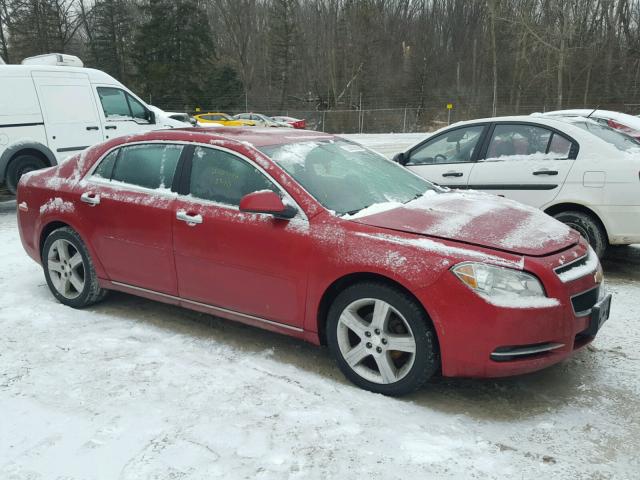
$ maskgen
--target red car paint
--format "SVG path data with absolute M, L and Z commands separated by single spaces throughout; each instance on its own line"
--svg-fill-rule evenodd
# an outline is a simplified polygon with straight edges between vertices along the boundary
M 67 224 L 79 233 L 91 254 L 101 286 L 217 315 L 297 337 L 320 345 L 323 341 L 326 306 L 323 299 L 344 282 L 365 276 L 383 277 L 405 288 L 422 304 L 433 323 L 440 348 L 443 376 L 492 377 L 530 372 L 558 362 L 593 339 L 579 334 L 588 327 L 588 318 L 574 315 L 570 297 L 598 286 L 599 279 L 592 273 L 564 284 L 553 269 L 587 254 L 587 244 L 574 231 L 561 238 L 546 238 L 533 227 L 521 242 L 503 240 L 535 214 L 506 204 L 494 217 L 476 213 L 457 193 L 444 193 L 437 206 L 420 209 L 400 208 L 351 220 L 334 216 L 256 147 L 314 139 L 331 139 L 331 135 L 306 131 L 266 131 L 255 127 L 158 131 L 114 140 L 95 146 L 56 167 L 30 173 L 20 181 L 17 200 L 20 235 L 24 248 L 35 261 L 42 263 L 40 250 L 50 228 Z M 91 182 L 87 176 L 93 165 L 115 146 L 148 141 L 178 142 L 227 149 L 244 156 L 260 167 L 292 197 L 302 212 L 293 220 L 268 215 L 247 213 L 185 196 L 134 191 Z M 456 263 L 479 260 L 526 271 L 538 277 L 548 296 L 559 299 L 559 305 L 542 308 L 510 308 L 493 306 L 459 281 L 450 270 Z M 563 343 L 564 347 L 541 355 L 504 362 L 491 361 L 490 355 L 497 347 L 535 344 L 546 342 Z M 466 214 L 464 225 L 455 235 L 443 235 L 433 226 L 439 215 Z M 204 222 L 195 226 L 175 219 L 178 211 L 203 216 Z M 100 195 L 102 201 L 97 207 L 81 201 L 82 194 Z

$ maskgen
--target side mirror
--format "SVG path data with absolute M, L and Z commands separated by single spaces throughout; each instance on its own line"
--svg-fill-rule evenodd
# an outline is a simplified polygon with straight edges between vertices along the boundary
M 250 213 L 258 213 L 269 214 L 281 219 L 291 219 L 297 214 L 297 210 L 293 206 L 285 205 L 278 194 L 269 190 L 254 192 L 246 195 L 241 199 L 239 207 L 240 211 Z
M 147 119 L 150 125 L 151 124 L 155 124 L 156 122 L 156 118 L 155 113 L 151 110 L 147 110 Z
M 403 152 L 396 154 L 392 159 L 393 161 L 398 163 L 399 164 L 404 166 L 408 163 L 409 157 Z

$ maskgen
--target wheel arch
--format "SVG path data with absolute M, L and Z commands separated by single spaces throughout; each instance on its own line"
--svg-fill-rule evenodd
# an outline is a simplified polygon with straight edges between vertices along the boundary
M 425 315 L 425 317 L 432 327 L 435 334 L 437 348 L 440 349 L 438 337 L 438 332 L 432 319 L 424 305 L 411 290 L 397 281 L 391 278 L 381 274 L 369 272 L 355 272 L 343 276 L 335 280 L 324 292 L 319 303 L 316 315 L 318 338 L 321 345 L 327 345 L 327 336 L 326 328 L 328 313 L 331 305 L 340 292 L 354 284 L 366 282 L 378 282 L 400 290 L 414 300 Z
M 37 142 L 21 142 L 9 146 L 0 156 L 0 183 L 5 182 L 6 171 L 9 164 L 16 157 L 23 154 L 28 154 L 36 156 L 40 158 L 49 166 L 54 166 L 58 164 L 55 156 L 51 150 L 46 146 Z
M 62 221 L 58 220 L 53 220 L 45 225 L 41 230 L 39 237 L 38 244 L 38 251 L 41 259 L 43 259 L 43 250 L 46 239 L 52 232 L 60 228 L 67 227 L 75 230 L 71 225 Z
M 593 210 L 583 205 L 578 203 L 568 202 L 563 202 L 561 203 L 555 204 L 545 209 L 544 212 L 550 216 L 554 216 L 559 213 L 569 211 L 578 211 L 589 215 L 593 217 L 599 224 L 602 228 L 608 240 L 609 236 L 608 229 L 598 214 Z

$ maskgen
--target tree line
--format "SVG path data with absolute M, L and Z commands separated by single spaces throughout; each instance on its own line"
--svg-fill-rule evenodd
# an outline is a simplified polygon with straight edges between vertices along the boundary
M 633 110 L 640 101 L 640 0 L 0 0 L 0 55 L 9 63 L 19 63 L 23 57 L 50 52 L 68 53 L 80 56 L 86 64 L 112 74 L 151 103 L 169 110 L 217 109 L 238 111 L 246 108 L 274 113 L 292 110 L 341 110 L 409 107 L 418 109 L 450 102 L 472 114 L 528 113 L 532 110 L 597 106 Z

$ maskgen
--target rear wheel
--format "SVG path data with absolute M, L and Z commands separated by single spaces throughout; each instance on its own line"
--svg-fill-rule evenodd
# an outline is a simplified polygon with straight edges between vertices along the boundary
M 410 296 L 399 290 L 381 283 L 372 282 L 352 285 L 338 295 L 328 312 L 327 333 L 329 347 L 340 369 L 349 380 L 364 389 L 392 396 L 404 395 L 420 388 L 439 368 L 439 359 L 435 334 L 423 310 Z
M 598 220 L 591 215 L 580 211 L 565 211 L 553 215 L 556 219 L 579 232 L 589 243 L 599 257 L 603 256 L 608 246 L 608 241 L 606 233 Z
M 23 154 L 17 156 L 10 161 L 7 167 L 5 178 L 5 183 L 8 190 L 15 195 L 18 183 L 20 179 L 25 173 L 44 168 L 47 166 L 44 160 L 37 156 L 29 154 Z
M 45 241 L 42 254 L 43 264 L 46 281 L 52 293 L 61 303 L 76 308 L 86 307 L 103 299 L 107 291 L 100 288 L 96 272 L 88 252 L 79 234 L 69 227 L 63 227 L 52 232 Z

